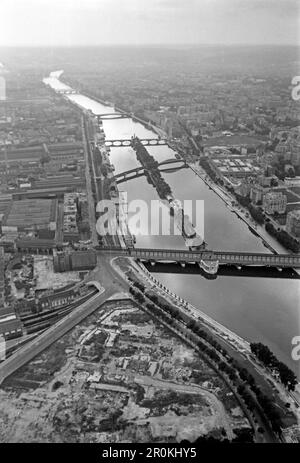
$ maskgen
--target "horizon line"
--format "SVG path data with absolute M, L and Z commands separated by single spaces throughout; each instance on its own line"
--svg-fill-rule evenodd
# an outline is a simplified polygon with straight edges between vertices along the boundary
M 168 43 L 162 42 L 160 43 L 143 43 L 139 44 L 133 43 L 119 43 L 85 44 L 74 44 L 70 45 L 66 44 L 42 44 L 38 45 L 34 44 L 12 44 L 0 45 L 0 49 L 7 48 L 75 48 L 84 48 L 107 47 L 132 47 L 136 48 L 149 47 L 216 47 L 233 47 L 231 46 L 240 47 L 300 47 L 300 43 L 241 43 L 196 43 L 193 42 L 189 43 Z

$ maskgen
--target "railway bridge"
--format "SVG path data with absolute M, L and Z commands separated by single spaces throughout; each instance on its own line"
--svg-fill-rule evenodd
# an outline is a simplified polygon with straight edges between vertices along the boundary
M 280 254 L 254 253 L 233 251 L 203 250 L 194 251 L 169 249 L 148 249 L 140 248 L 126 249 L 106 248 L 102 251 L 120 255 L 127 255 L 145 263 L 149 264 L 154 268 L 157 263 L 162 269 L 165 265 L 165 272 L 168 273 L 168 266 L 171 264 L 181 264 L 176 267 L 183 269 L 192 264 L 201 267 L 203 271 L 209 274 L 216 274 L 219 268 L 225 266 L 235 266 L 239 268 L 257 267 L 282 270 L 283 269 L 300 269 L 300 254 Z
M 196 263 L 202 260 L 209 261 L 218 261 L 220 265 L 232 264 L 244 266 L 254 265 L 259 266 L 275 267 L 300 268 L 300 255 L 292 254 L 278 254 L 254 253 L 231 251 L 210 251 L 206 250 L 202 251 L 192 251 L 165 249 L 148 249 L 136 248 L 130 250 L 130 255 L 140 260 L 152 261 L 157 262 L 171 261 L 191 263 Z

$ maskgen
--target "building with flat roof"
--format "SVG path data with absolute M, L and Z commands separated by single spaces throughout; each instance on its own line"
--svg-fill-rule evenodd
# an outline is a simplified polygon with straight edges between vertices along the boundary
M 12 196 L 13 200 L 33 199 L 38 198 L 42 198 L 46 199 L 58 197 L 63 197 L 63 195 L 71 190 L 71 187 L 63 186 L 65 187 L 53 188 L 54 187 L 48 188 L 37 189 L 33 188 L 25 191 L 17 191 L 12 193 Z
M 6 217 L 3 217 L 2 224 L 2 233 L 13 231 L 34 230 L 44 228 L 52 230 L 56 230 L 57 203 L 56 199 L 26 199 L 18 201 L 13 201 L 10 208 L 7 212 Z
M 49 176 L 43 179 L 37 180 L 34 185 L 36 189 L 47 189 L 54 188 L 58 189 L 60 188 L 69 187 L 71 191 L 79 188 L 83 188 L 85 184 L 85 180 L 82 176 L 66 175 L 58 175 L 54 176 Z
M 33 253 L 51 253 L 55 249 L 61 249 L 63 244 L 54 240 L 33 238 L 32 239 L 28 238 L 29 239 L 20 239 L 15 241 L 15 245 L 18 252 Z
M 4 298 L 5 280 L 5 275 L 4 254 L 4 250 L 3 246 L 0 246 L 0 304 L 1 306 L 4 302 Z
M 212 168 L 219 177 L 230 177 L 243 178 L 257 175 L 260 169 L 252 164 L 248 159 L 241 158 L 231 156 L 231 157 L 210 158 L 210 164 Z
M 266 189 L 260 185 L 259 184 L 255 184 L 251 187 L 250 194 L 250 198 L 253 203 L 256 204 L 262 203 L 263 197 L 264 194 L 270 190 Z
M 43 310 L 48 309 L 54 308 L 69 304 L 78 296 L 79 290 L 71 285 L 69 285 L 64 288 L 56 290 L 51 291 L 47 291 L 38 296 L 38 307 Z
M 21 336 L 23 331 L 23 327 L 22 323 L 10 309 L 5 309 L 0 307 L 0 336 L 3 336 L 4 339 L 7 340 L 15 338 Z
M 78 271 L 91 270 L 96 266 L 97 262 L 97 256 L 94 250 L 90 250 L 88 251 L 79 251 L 68 253 L 64 253 L 58 254 L 53 258 L 54 270 L 56 272 L 74 271 Z
M 273 214 L 275 213 L 284 214 L 286 210 L 287 202 L 287 196 L 283 194 L 281 193 L 283 192 L 269 192 L 264 195 L 263 200 L 263 207 L 264 211 L 268 214 Z
M 291 210 L 287 215 L 286 227 L 286 231 L 291 234 L 298 238 L 300 238 L 300 210 Z
M 63 209 L 64 207 L 63 227 L 64 241 L 79 241 L 79 233 L 77 223 L 77 209 L 78 193 L 68 193 L 64 195 L 64 202 Z
M 42 144 L 38 145 L 23 148 L 11 146 L 6 147 L 6 154 L 4 146 L 0 147 L 0 164 L 3 163 L 5 164 L 10 163 L 17 161 L 39 161 L 44 153 L 43 149 Z

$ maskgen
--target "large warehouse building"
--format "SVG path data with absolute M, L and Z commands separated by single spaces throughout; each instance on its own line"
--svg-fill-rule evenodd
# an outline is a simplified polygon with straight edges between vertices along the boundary
M 11 206 L 3 218 L 2 223 L 2 233 L 30 230 L 45 229 L 56 230 L 57 199 L 36 199 L 26 199 L 12 202 Z
M 96 266 L 97 262 L 97 256 L 94 250 L 89 250 L 87 251 L 79 251 L 68 253 L 60 253 L 53 257 L 54 270 L 55 272 L 76 271 L 91 270 Z

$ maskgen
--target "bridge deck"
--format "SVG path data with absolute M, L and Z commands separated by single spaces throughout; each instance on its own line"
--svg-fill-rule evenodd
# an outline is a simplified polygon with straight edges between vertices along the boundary
M 107 113 L 99 114 L 96 116 L 98 120 L 102 120 L 105 119 L 110 120 L 117 119 L 128 118 L 132 117 L 130 115 L 126 113 L 121 113 L 114 112 L 110 113 Z
M 133 168 L 129 170 L 122 172 L 114 176 L 114 177 L 116 180 L 120 178 L 126 177 L 131 174 L 137 174 L 140 172 L 144 172 L 142 171 L 147 170 L 144 166 L 140 166 L 140 167 Z M 185 165 L 186 163 L 186 161 L 182 159 L 178 159 L 174 158 L 175 159 L 168 159 L 159 163 L 158 165 L 159 167 L 167 165 L 173 165 L 171 164 L 179 165 L 177 164 Z
M 210 261 L 218 260 L 220 264 L 227 264 L 248 265 L 280 267 L 296 268 L 300 268 L 300 255 L 296 254 L 282 254 L 278 255 L 261 253 L 256 253 L 221 251 L 192 251 L 161 249 L 148 249 L 136 248 L 128 250 L 118 250 L 111 248 L 106 250 L 112 252 L 113 251 L 133 257 L 141 260 L 163 262 L 163 261 L 176 262 L 200 262 L 201 260 Z
M 133 140 L 131 139 L 111 139 L 105 141 L 106 146 L 111 147 L 127 147 L 132 145 Z M 169 144 L 167 143 L 169 142 L 165 139 L 153 138 L 144 138 L 139 141 L 145 146 L 161 146 Z

